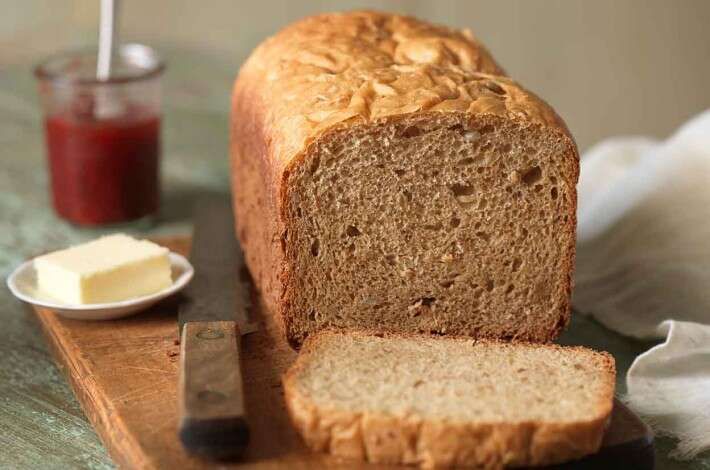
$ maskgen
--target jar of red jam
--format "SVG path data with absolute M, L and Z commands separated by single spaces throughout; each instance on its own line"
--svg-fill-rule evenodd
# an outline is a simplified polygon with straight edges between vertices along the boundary
M 161 106 L 160 78 L 164 68 L 162 61 L 151 48 L 137 44 L 127 44 L 119 48 L 115 55 L 111 76 L 105 80 L 96 79 L 96 52 L 88 50 L 57 55 L 39 65 L 34 72 L 39 81 L 39 91 L 45 111 L 44 126 L 53 205 L 58 215 L 75 224 L 91 226 L 120 223 L 150 217 L 159 210 L 159 189 Z

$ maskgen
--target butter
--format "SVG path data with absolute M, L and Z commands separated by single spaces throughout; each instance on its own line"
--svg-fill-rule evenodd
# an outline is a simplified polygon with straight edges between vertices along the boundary
M 151 294 L 166 288 L 172 284 L 170 263 L 168 255 L 169 250 L 151 242 L 143 240 L 137 240 L 124 234 L 116 234 L 100 238 L 94 241 L 38 257 L 33 261 L 37 276 L 37 284 L 40 291 L 64 303 L 77 304 L 104 303 L 125 300 Z

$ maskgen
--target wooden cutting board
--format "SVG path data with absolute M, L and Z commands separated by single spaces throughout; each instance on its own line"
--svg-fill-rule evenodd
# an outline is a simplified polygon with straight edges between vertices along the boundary
M 289 423 L 283 399 L 280 376 L 297 356 L 281 337 L 276 326 L 267 315 L 256 313 L 260 328 L 258 332 L 245 336 L 242 342 L 244 388 L 251 432 L 251 442 L 244 460 L 238 464 L 216 464 L 191 457 L 184 452 L 177 438 L 177 388 L 179 345 L 177 341 L 177 303 L 174 299 L 163 302 L 146 312 L 124 319 L 102 322 L 87 322 L 65 319 L 46 309 L 39 308 L 35 311 L 59 366 L 67 377 L 87 416 L 117 464 L 125 469 L 185 469 L 228 468 L 235 466 L 280 469 L 326 467 L 354 468 L 355 464 L 308 452 Z M 580 462 L 569 468 L 596 468 L 601 465 L 613 466 L 615 462 L 624 462 L 624 468 L 653 468 L 653 446 L 648 428 L 622 406 L 616 406 L 603 451 L 585 463 Z M 189 239 L 171 239 L 159 242 L 179 253 L 189 253 Z

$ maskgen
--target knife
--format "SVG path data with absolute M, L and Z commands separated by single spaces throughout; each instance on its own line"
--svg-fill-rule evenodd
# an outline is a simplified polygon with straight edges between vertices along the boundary
M 179 402 L 179 437 L 188 453 L 215 459 L 226 459 L 239 457 L 247 446 L 249 435 L 245 412 L 239 348 L 241 335 L 256 331 L 256 324 L 248 320 L 251 308 L 250 286 L 242 252 L 234 234 L 234 221 L 231 205 L 227 197 L 210 196 L 199 200 L 195 208 L 195 227 L 190 257 L 195 269 L 195 276 L 186 289 L 179 310 L 180 361 Z

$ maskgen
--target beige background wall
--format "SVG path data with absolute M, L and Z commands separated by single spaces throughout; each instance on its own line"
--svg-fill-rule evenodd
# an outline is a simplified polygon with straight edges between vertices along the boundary
M 606 136 L 631 133 L 665 136 L 690 116 L 710 106 L 710 0 L 691 0 L 443 1 L 334 1 L 125 0 L 122 21 L 124 39 L 147 42 L 164 50 L 170 59 L 173 50 L 191 50 L 196 58 L 194 64 L 172 63 L 171 67 L 183 69 L 194 66 L 193 80 L 200 81 L 200 73 L 223 74 L 222 88 L 211 92 L 217 97 L 224 95 L 222 111 L 226 112 L 230 81 L 242 60 L 259 41 L 285 24 L 301 16 L 317 12 L 365 7 L 409 13 L 438 22 L 472 29 L 513 77 L 549 101 L 567 121 L 583 149 Z M 20 64 L 30 64 L 51 52 L 65 47 L 90 44 L 95 41 L 99 0 L 3 0 L 0 16 L 0 87 L 3 68 Z

